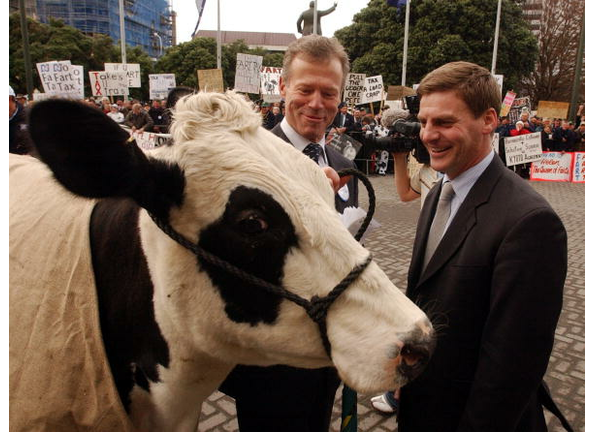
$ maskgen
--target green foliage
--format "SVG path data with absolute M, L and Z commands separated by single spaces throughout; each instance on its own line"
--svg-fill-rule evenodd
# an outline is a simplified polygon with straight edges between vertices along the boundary
M 450 61 L 463 60 L 479 64 L 490 70 L 491 66 L 497 6 L 497 0 L 460 0 L 454 1 L 432 0 L 416 0 L 411 4 L 407 64 L 407 84 L 417 83 L 430 71 Z M 345 46 L 351 59 L 353 72 L 371 75 L 382 74 L 385 85 L 401 85 L 404 36 L 404 8 L 400 14 L 397 8 L 389 7 L 385 0 L 371 0 L 366 8 L 356 14 L 351 25 L 337 31 L 335 35 Z M 522 17 L 521 10 L 516 1 L 503 0 L 500 27 L 496 73 L 504 75 L 504 88 L 512 88 L 525 76 L 532 72 L 538 52 L 537 41 L 529 30 L 528 25 Z

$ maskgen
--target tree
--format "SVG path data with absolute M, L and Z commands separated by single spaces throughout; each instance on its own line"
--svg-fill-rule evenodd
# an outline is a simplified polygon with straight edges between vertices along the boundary
M 497 8 L 497 0 L 460 0 L 454 1 L 432 0 L 416 0 L 411 6 L 407 66 L 407 84 L 418 83 L 428 72 L 450 61 L 463 60 L 479 64 L 490 70 Z M 388 6 L 385 0 L 370 0 L 368 6 L 355 15 L 353 24 L 337 31 L 335 35 L 345 46 L 351 59 L 353 71 L 370 75 L 382 75 L 386 85 L 401 84 L 404 32 L 404 10 Z M 532 36 L 517 4 L 510 0 L 503 0 L 496 72 L 505 76 L 504 88 L 512 88 L 518 84 L 520 79 L 532 72 L 537 53 L 536 39 Z
M 569 102 L 571 98 L 581 28 L 585 5 L 584 0 L 544 0 L 543 11 L 538 39 L 539 48 L 535 71 L 522 81 L 522 92 L 530 96 L 534 106 L 539 100 Z M 580 93 L 580 100 L 584 101 L 584 83 L 582 74 L 582 83 Z

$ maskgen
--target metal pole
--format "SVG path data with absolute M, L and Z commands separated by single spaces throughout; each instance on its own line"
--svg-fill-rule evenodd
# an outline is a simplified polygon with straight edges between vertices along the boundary
M 496 66 L 498 46 L 498 41 L 500 24 L 500 20 L 502 0 L 498 0 L 498 4 L 496 22 L 495 32 L 494 39 L 494 43 L 492 61 L 491 74 L 494 75 L 496 71 Z
M 403 51 L 403 55 L 402 76 L 401 85 L 404 86 L 406 85 L 407 61 L 408 41 L 409 30 L 410 8 L 410 4 L 412 0 L 406 2 L 405 26 L 404 42 Z
M 126 50 L 125 23 L 125 19 L 124 8 L 123 0 L 119 0 L 119 12 L 120 34 L 121 56 L 121 60 L 122 64 L 126 64 L 127 61 Z M 122 99 L 126 102 L 128 100 L 128 96 L 124 94 Z
M 580 33 L 580 37 L 575 69 L 574 76 L 571 100 L 568 120 L 571 121 L 575 120 L 577 109 L 577 101 L 579 89 L 581 82 L 581 77 L 584 53 L 585 36 L 584 25 L 584 15 L 583 13 Z
M 25 72 L 26 83 L 26 87 L 29 100 L 32 100 L 33 92 L 33 86 L 32 67 L 29 49 L 29 43 L 28 26 L 26 14 L 25 4 L 24 0 L 19 0 L 20 18 L 21 29 L 23 44 L 23 52 Z
M 314 0 L 314 6 L 313 25 L 313 34 L 318 34 L 317 23 L 317 0 Z
M 221 40 L 220 21 L 220 0 L 217 0 L 217 69 L 221 69 Z

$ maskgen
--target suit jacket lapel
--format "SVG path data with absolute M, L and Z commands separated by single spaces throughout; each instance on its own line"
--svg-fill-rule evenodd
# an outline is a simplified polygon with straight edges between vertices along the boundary
M 415 241 L 414 255 L 411 261 L 411 270 L 416 272 L 418 282 L 408 288 L 416 288 L 446 264 L 450 258 L 460 247 L 468 234 L 476 224 L 476 209 L 488 201 L 494 187 L 505 168 L 496 154 L 492 161 L 472 188 L 456 214 L 424 272 L 420 273 L 424 254 L 424 248 L 441 187 L 432 189 L 433 196 L 430 203 L 426 200 L 425 207 L 428 203 L 433 207 L 425 213 L 424 218 L 419 224 L 424 223 L 422 231 Z

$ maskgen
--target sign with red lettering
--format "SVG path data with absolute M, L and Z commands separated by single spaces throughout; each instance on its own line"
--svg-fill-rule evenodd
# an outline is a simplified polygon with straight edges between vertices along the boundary
M 585 183 L 585 152 L 574 152 L 573 170 L 572 177 L 572 182 L 579 183 Z
M 530 180 L 565 182 L 570 182 L 572 178 L 572 167 L 573 155 L 572 153 L 550 152 L 543 152 L 541 159 L 532 163 Z

